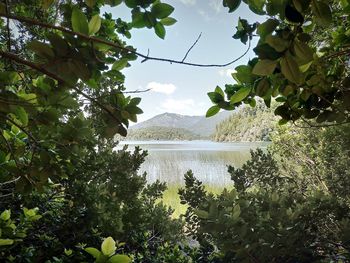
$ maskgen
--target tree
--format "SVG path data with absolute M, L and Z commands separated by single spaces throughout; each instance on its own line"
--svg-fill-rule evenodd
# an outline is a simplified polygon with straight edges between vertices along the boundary
M 208 93 L 211 100 L 215 105 L 208 110 L 207 117 L 217 113 L 219 109 L 232 110 L 244 103 L 255 106 L 255 97 L 263 98 L 268 108 L 273 98 L 282 105 L 275 109 L 275 114 L 281 117 L 280 124 L 301 120 L 311 125 L 310 120 L 315 120 L 323 125 L 349 123 L 350 119 L 350 108 L 349 47 L 350 39 L 348 30 L 350 21 L 349 17 L 350 5 L 349 0 L 335 1 L 311 0 L 277 0 L 260 1 L 243 0 L 255 14 L 269 16 L 264 23 L 249 24 L 247 20 L 239 18 L 237 31 L 233 37 L 240 40 L 244 43 L 250 42 L 254 36 L 260 38 L 253 50 L 257 56 L 249 61 L 247 65 L 236 66 L 236 71 L 232 76 L 237 84 L 227 84 L 224 92 L 219 86 L 212 92 Z M 232 12 L 238 8 L 242 0 L 224 0 L 223 4 Z

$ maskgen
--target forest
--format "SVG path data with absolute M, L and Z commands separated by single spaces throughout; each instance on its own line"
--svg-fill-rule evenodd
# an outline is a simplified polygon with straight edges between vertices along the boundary
M 244 111 L 250 120 L 230 119 L 217 128 L 223 136 L 215 140 L 250 140 L 257 137 L 266 141 L 267 132 L 270 143 L 267 149 L 253 149 L 249 160 L 239 167 L 227 163 L 227 173 L 231 180 L 230 186 L 213 193 L 198 179 L 196 173 L 190 170 L 184 176 L 184 183 L 178 191 L 179 202 L 187 209 L 181 216 L 173 217 L 174 209 L 161 199 L 168 186 L 162 181 L 148 182 L 140 168 L 147 158 L 148 152 L 139 148 L 118 147 L 116 136 L 126 136 L 131 122 L 135 123 L 143 112 L 140 96 L 126 90 L 124 70 L 131 67 L 137 60 L 191 67 L 215 67 L 220 65 L 195 63 L 185 59 L 177 60 L 143 53 L 128 43 L 132 38 L 132 29 L 151 30 L 159 39 L 165 39 L 168 28 L 176 23 L 173 5 L 158 0 L 1 0 L 0 8 L 0 262 L 102 262 L 117 263 L 138 262 L 163 263 L 296 262 L 350 262 L 350 147 L 350 0 L 224 0 L 219 3 L 237 20 L 237 9 L 244 5 L 264 22 L 249 21 L 240 16 L 232 38 L 245 44 L 255 55 L 249 62 L 236 67 L 231 82 L 206 94 L 213 105 L 205 112 L 208 119 L 221 111 Z M 113 18 L 112 14 L 101 10 L 106 6 L 129 9 L 132 18 L 131 22 Z M 245 139 L 231 137 L 234 130 L 246 131 Z

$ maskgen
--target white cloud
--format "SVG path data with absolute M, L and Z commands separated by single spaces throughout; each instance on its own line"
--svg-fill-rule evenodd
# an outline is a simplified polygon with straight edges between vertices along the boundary
M 180 0 L 183 4 L 188 5 L 192 5 L 192 6 L 196 4 L 196 0 Z
M 220 13 L 223 8 L 222 4 L 222 0 L 210 0 L 209 5 L 216 13 Z
M 151 89 L 154 92 L 161 93 L 169 95 L 173 93 L 176 89 L 176 86 L 173 84 L 164 84 L 156 82 L 149 82 L 146 87 L 147 89 Z
M 236 72 L 234 71 L 236 70 L 230 69 L 221 69 L 223 70 L 219 70 L 219 75 L 222 76 L 226 76 L 230 78 L 231 78 L 231 74 Z

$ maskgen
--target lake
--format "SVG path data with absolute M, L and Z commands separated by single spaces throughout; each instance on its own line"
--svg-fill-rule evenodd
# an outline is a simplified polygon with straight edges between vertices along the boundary
M 121 141 L 120 146 L 128 144 L 131 151 L 135 146 L 139 146 L 143 149 L 148 151 L 148 155 L 141 167 L 141 172 L 146 172 L 148 181 L 153 182 L 157 179 L 161 181 L 166 182 L 170 185 L 183 185 L 183 176 L 188 170 L 192 170 L 195 176 L 207 185 L 224 187 L 233 184 L 227 171 L 227 166 L 231 165 L 238 168 L 250 158 L 250 150 L 258 148 L 266 148 L 269 143 L 252 143 L 248 142 L 232 143 L 223 143 L 208 141 Z

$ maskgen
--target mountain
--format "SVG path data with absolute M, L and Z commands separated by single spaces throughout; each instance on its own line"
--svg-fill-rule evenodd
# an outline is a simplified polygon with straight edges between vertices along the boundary
M 158 127 L 184 129 L 192 133 L 201 137 L 208 137 L 214 133 L 216 129 L 216 125 L 225 119 L 227 119 L 233 113 L 225 111 L 221 112 L 213 117 L 207 118 L 204 116 L 191 116 L 183 115 L 172 113 L 164 113 L 156 116 L 150 119 L 130 127 L 130 131 L 132 132 L 136 130 Z

